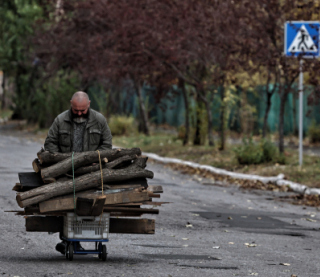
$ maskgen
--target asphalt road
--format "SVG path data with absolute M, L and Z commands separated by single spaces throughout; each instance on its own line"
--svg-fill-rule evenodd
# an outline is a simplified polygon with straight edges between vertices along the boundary
M 17 173 L 32 171 L 31 163 L 41 146 L 39 142 L 34 142 L 23 136 L 17 137 L 0 135 L 0 230 L 1 234 L 0 247 L 0 276 L 120 276 L 216 276 L 220 277 L 241 276 L 301 276 L 305 277 L 320 276 L 319 252 L 320 218 L 316 209 L 290 205 L 272 200 L 273 193 L 240 191 L 236 186 L 222 187 L 201 184 L 207 181 L 184 175 L 158 164 L 149 163 L 148 168 L 155 172 L 155 178 L 148 183 L 162 185 L 164 189 L 161 201 L 173 202 L 160 208 L 160 214 L 156 216 L 150 215 L 145 217 L 156 219 L 156 235 L 121 235 L 111 234 L 108 244 L 108 259 L 106 263 L 93 256 L 75 256 L 74 261 L 68 261 L 59 253 L 55 251 L 55 245 L 59 240 L 57 234 L 51 235 L 44 233 L 26 233 L 24 225 L 24 218 L 4 211 L 18 209 L 15 199 L 15 192 L 11 190 L 18 180 Z M 185 227 L 188 223 L 193 227 Z M 251 244 L 251 248 L 244 244 Z M 85 247 L 91 246 L 84 243 Z

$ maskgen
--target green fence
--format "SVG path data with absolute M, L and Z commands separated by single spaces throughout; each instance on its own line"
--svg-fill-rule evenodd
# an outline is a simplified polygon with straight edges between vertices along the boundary
M 156 124 L 166 124 L 177 127 L 183 125 L 185 120 L 185 109 L 184 100 L 181 92 L 174 87 L 169 99 L 162 99 L 160 105 L 154 99 L 150 88 L 144 86 L 143 94 L 150 121 Z M 254 127 L 254 132 L 259 133 L 262 129 L 264 116 L 266 108 L 266 97 L 263 87 L 258 87 L 254 92 L 246 93 L 247 101 L 251 107 L 254 107 L 256 111 L 253 115 Z M 284 129 L 284 134 L 293 134 L 295 123 L 298 127 L 299 113 L 299 102 L 297 90 L 298 89 L 294 88 L 295 93 L 290 93 L 285 106 Z M 134 92 L 128 92 L 124 90 L 118 95 L 119 101 L 119 114 L 130 114 L 137 118 L 139 117 L 138 99 Z M 308 128 L 313 120 L 320 124 L 320 105 L 310 106 L 307 105 L 307 99 L 311 92 L 311 88 L 306 87 L 304 94 L 304 132 L 307 132 Z M 268 118 L 268 130 L 271 132 L 277 132 L 278 128 L 280 105 L 280 96 L 276 91 L 271 98 L 272 103 Z M 106 102 L 108 101 L 104 91 L 98 87 L 91 87 L 88 92 L 92 102 L 91 106 L 95 109 L 103 111 L 107 105 Z M 240 113 L 241 105 L 240 103 L 243 96 L 241 92 L 237 92 L 238 102 L 231 110 L 228 120 L 228 127 L 232 130 L 241 131 Z M 211 104 L 214 125 L 214 129 L 218 130 L 220 125 L 219 121 L 220 115 L 220 100 L 219 95 L 215 95 L 214 101 Z M 195 108 L 196 104 L 194 100 L 190 98 L 190 106 L 191 116 L 195 117 Z

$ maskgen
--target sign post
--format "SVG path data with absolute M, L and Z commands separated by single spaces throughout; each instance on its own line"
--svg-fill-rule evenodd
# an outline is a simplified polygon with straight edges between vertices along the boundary
M 289 21 L 285 23 L 285 35 L 284 52 L 287 57 L 295 57 L 299 58 L 300 62 L 299 67 L 299 129 L 299 165 L 302 166 L 303 162 L 303 62 L 305 58 L 314 58 L 319 57 L 319 31 L 320 23 L 312 21 Z

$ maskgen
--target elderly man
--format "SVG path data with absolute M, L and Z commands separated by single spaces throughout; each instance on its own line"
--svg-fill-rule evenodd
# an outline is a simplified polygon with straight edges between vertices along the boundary
M 46 151 L 55 152 L 60 152 L 64 153 L 71 152 L 78 152 L 89 151 L 104 150 L 112 147 L 112 136 L 106 120 L 104 116 L 90 108 L 90 101 L 88 96 L 85 92 L 79 91 L 74 94 L 71 99 L 71 108 L 57 116 L 49 130 L 44 146 Z M 57 244 L 56 250 L 64 254 L 65 254 L 66 243 L 63 241 Z
M 44 146 L 45 150 L 52 152 L 60 152 L 64 153 L 71 152 L 77 152 L 101 150 L 112 148 L 112 136 L 106 120 L 104 116 L 94 110 L 90 109 L 90 101 L 88 96 L 89 95 L 82 91 L 77 91 L 72 97 L 70 101 L 71 105 L 70 109 L 58 115 L 50 128 Z

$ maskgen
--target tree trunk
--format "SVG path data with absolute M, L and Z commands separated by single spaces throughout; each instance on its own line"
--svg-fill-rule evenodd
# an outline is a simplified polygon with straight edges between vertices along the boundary
M 140 82 L 136 88 L 136 90 L 138 97 L 139 106 L 140 112 L 140 116 L 141 116 L 140 120 L 142 124 L 142 131 L 145 135 L 149 136 L 150 135 L 149 130 L 148 117 L 146 109 L 145 110 L 144 100 L 142 96 L 142 88 L 140 84 Z
M 284 152 L 284 118 L 285 106 L 287 98 L 288 93 L 287 92 L 283 92 L 283 94 L 281 97 L 280 107 L 279 122 L 279 152 L 282 153 Z
M 204 91 L 202 91 L 200 95 L 201 100 L 204 102 L 206 109 L 208 119 L 208 140 L 209 146 L 214 146 L 213 131 L 212 124 L 213 126 L 212 118 L 212 114 L 209 101 L 206 98 Z
M 16 200 L 19 206 L 23 208 L 30 205 L 37 204 L 44 201 L 54 197 L 66 194 L 71 193 L 75 190 L 76 192 L 96 187 L 101 181 L 101 174 L 99 170 L 97 172 L 81 176 L 75 179 L 75 186 L 72 180 L 64 182 L 58 182 L 40 187 L 29 191 L 17 194 Z M 141 158 L 136 159 L 133 164 L 126 168 L 122 169 L 115 170 L 106 168 L 102 170 L 104 182 L 122 181 L 137 178 L 153 178 L 153 172 L 144 169 L 146 164 L 147 158 L 143 158 L 139 157 Z
M 189 116 L 189 105 L 188 96 L 185 88 L 185 84 L 184 80 L 180 78 L 179 81 L 179 87 L 181 88 L 184 100 L 185 106 L 185 135 L 183 140 L 183 144 L 184 146 L 188 144 L 189 138 L 190 129 Z
M 66 173 L 72 170 L 72 157 L 70 157 L 49 167 L 41 169 L 41 176 L 43 180 L 50 178 L 54 178 Z M 82 166 L 94 163 L 99 163 L 99 154 L 95 151 L 87 151 L 89 152 L 75 153 L 73 160 L 73 164 L 74 170 Z M 141 151 L 140 148 L 133 148 L 131 149 L 119 149 L 115 151 L 110 149 L 106 150 L 100 151 L 100 158 L 102 159 L 107 158 L 109 162 L 118 158 L 129 155 L 141 155 Z
M 271 101 L 272 93 L 271 95 L 268 91 L 267 93 L 267 104 L 264 117 L 263 129 L 263 133 L 262 134 L 263 138 L 265 138 L 267 131 L 267 126 L 268 116 L 271 106 Z
M 3 72 L 2 85 L 1 83 L 2 89 L 2 95 L 1 104 L 1 108 L 3 111 L 6 107 L 5 99 L 6 95 L 5 84 L 5 72 Z
M 193 144 L 194 145 L 201 145 L 201 136 L 200 132 L 201 122 L 201 106 L 202 106 L 200 101 L 199 100 L 199 96 L 197 96 L 197 100 L 196 113 L 197 116 L 196 121 L 196 130 L 194 139 Z
M 225 105 L 224 101 L 225 95 L 224 87 L 222 85 L 220 93 L 221 99 L 221 104 L 220 121 L 220 137 L 221 143 L 219 149 L 220 150 L 224 150 L 225 148 Z

